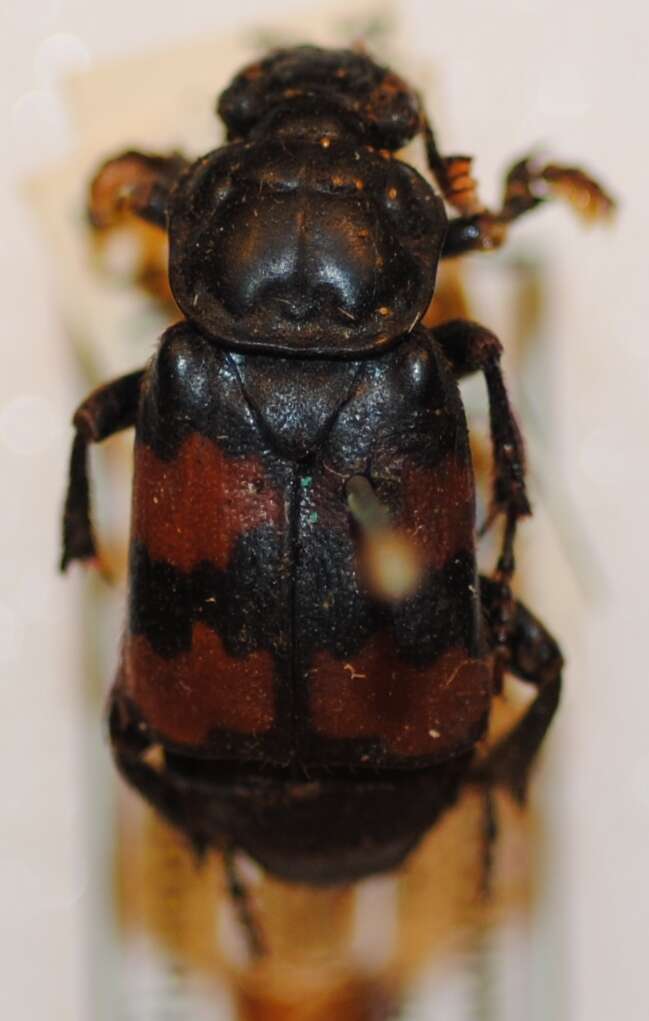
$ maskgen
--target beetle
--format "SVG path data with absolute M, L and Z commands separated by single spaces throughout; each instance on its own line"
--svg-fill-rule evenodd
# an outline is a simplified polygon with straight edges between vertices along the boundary
M 510 224 L 557 192 L 594 216 L 606 214 L 612 200 L 580 169 L 520 161 L 506 177 L 502 208 L 494 213 L 481 202 L 467 156 L 443 157 L 415 91 L 365 53 L 302 46 L 275 51 L 237 74 L 218 102 L 228 141 L 199 160 L 128 151 L 106 162 L 93 180 L 89 215 L 100 228 L 125 209 L 169 232 L 169 284 L 183 318 L 166 330 L 148 366 L 96 389 L 77 409 L 64 517 L 62 567 L 97 557 L 89 510 L 88 445 L 135 426 L 134 470 L 127 620 L 118 672 L 109 703 L 109 730 L 116 763 L 126 779 L 200 849 L 244 849 L 272 873 L 294 882 L 344 883 L 398 865 L 467 783 L 504 786 L 523 801 L 529 772 L 559 702 L 562 657 L 555 640 L 511 591 L 517 522 L 530 513 L 522 442 L 500 368 L 501 345 L 490 330 L 460 319 L 429 329 L 421 323 L 433 295 L 438 260 L 502 245 Z M 482 371 L 489 400 L 495 478 L 490 518 L 503 517 L 502 545 L 493 577 L 479 577 L 476 564 L 474 481 L 459 379 Z M 361 551 L 371 537 L 370 518 L 417 553 L 419 568 L 415 588 L 396 594 L 369 582 Z M 505 670 L 536 687 L 536 696 L 513 729 L 483 756 L 476 756 Z M 421 134 L 437 189 L 397 155 L 398 149 Z

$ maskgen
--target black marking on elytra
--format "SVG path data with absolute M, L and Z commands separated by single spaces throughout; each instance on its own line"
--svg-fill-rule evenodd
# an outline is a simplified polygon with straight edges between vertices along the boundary
M 364 645 L 370 636 L 385 623 L 385 607 L 371 600 L 359 585 L 355 569 L 356 549 L 349 533 L 316 525 L 307 529 L 301 529 L 295 585 L 295 599 L 300 626 L 295 638 L 306 668 L 312 654 L 318 650 L 326 650 L 340 658 L 350 656 Z
M 159 457 L 165 460 L 173 460 L 186 437 L 195 432 L 210 438 L 230 456 L 261 455 L 265 453 L 254 414 L 243 396 L 239 378 L 231 359 L 218 346 L 206 340 L 184 321 L 168 329 L 162 338 L 158 352 L 148 371 L 137 431 L 138 439 L 150 446 Z
M 458 388 L 441 350 L 428 332 L 418 328 L 396 348 L 364 363 L 348 401 L 342 406 L 327 438 L 323 456 L 333 469 L 351 474 L 370 470 L 373 480 L 399 478 L 400 467 L 406 463 L 432 469 L 450 454 L 464 465 L 470 462 L 467 427 Z
M 393 633 L 395 645 L 403 662 L 423 666 L 432 662 L 447 648 L 465 648 L 468 657 L 478 657 L 481 653 L 478 622 L 479 607 L 475 561 L 472 552 L 457 552 L 440 571 L 429 572 L 415 594 L 395 605 L 393 612 Z
M 373 600 L 359 588 L 349 567 L 350 546 L 339 533 L 323 530 L 300 552 L 301 564 L 295 593 L 297 630 L 294 639 L 299 648 L 302 670 L 316 651 L 325 650 L 342 659 L 355 655 L 374 632 L 389 629 L 397 650 L 404 662 L 424 666 L 433 663 L 446 649 L 462 647 L 471 655 L 476 654 L 475 599 L 468 586 L 476 586 L 471 554 L 456 554 L 442 570 L 429 572 L 418 594 L 392 607 Z M 136 540 L 132 550 L 129 625 L 131 633 L 145 635 L 157 653 L 168 659 L 191 649 L 193 623 L 201 621 L 219 634 L 229 655 L 240 657 L 259 649 L 270 650 L 279 662 L 284 662 L 290 651 L 287 606 L 280 587 L 284 576 L 280 538 L 271 526 L 262 526 L 237 538 L 228 568 L 222 571 L 206 560 L 187 573 L 165 562 L 151 560 L 144 544 Z
M 190 650 L 192 641 L 192 624 L 195 617 L 191 576 L 177 569 L 167 562 L 151 560 L 143 543 L 135 539 L 131 549 L 129 603 L 129 630 L 134 634 L 142 634 L 146 636 L 157 653 L 166 659 Z
M 301 626 L 296 639 L 307 664 L 314 651 L 326 650 L 339 659 L 349 658 L 360 651 L 372 634 L 388 629 L 397 652 L 404 663 L 420 666 L 431 665 L 445 650 L 462 647 L 472 657 L 481 655 L 478 586 L 473 551 L 456 551 L 441 570 L 428 570 L 415 594 L 405 599 L 391 604 L 371 598 L 359 579 L 357 568 L 357 548 L 348 534 L 314 525 L 300 544 L 295 596 Z
M 228 353 L 200 335 L 190 324 L 181 322 L 167 330 L 146 375 L 136 436 L 164 460 L 172 460 L 186 437 L 195 431 L 213 441 L 229 456 L 260 456 L 272 482 L 278 459 L 298 461 L 310 456 L 325 457 L 334 469 L 352 474 L 371 465 L 379 477 L 407 457 L 416 464 L 432 468 L 450 453 L 465 464 L 469 458 L 466 424 L 458 388 L 441 349 L 432 335 L 420 327 L 391 350 L 378 357 L 351 362 L 321 361 L 303 362 L 293 359 Z
M 220 636 L 228 653 L 237 658 L 259 649 L 270 650 L 279 660 L 286 655 L 285 595 L 280 588 L 282 576 L 282 539 L 271 525 L 260 527 L 242 535 L 236 540 L 227 569 L 221 570 L 205 560 L 186 573 L 164 561 L 152 561 L 142 541 L 134 541 L 131 557 L 131 587 L 129 607 L 129 626 L 132 633 L 145 635 L 157 653 L 168 659 L 191 649 L 192 625 L 201 620 Z

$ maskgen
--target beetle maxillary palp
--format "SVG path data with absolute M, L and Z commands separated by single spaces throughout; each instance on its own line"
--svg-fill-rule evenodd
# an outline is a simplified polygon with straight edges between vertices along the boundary
M 359 527 L 361 538 L 360 558 L 362 573 L 372 594 L 378 598 L 391 601 L 397 601 L 412 595 L 419 585 L 423 571 L 422 558 L 415 544 L 402 530 L 393 526 L 389 510 L 379 499 L 369 480 L 365 476 L 357 475 L 348 480 L 345 487 L 349 512 Z

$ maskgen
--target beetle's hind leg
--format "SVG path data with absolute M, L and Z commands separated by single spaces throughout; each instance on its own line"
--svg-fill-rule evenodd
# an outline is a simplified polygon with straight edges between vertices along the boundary
M 529 772 L 559 704 L 562 678 L 563 657 L 556 641 L 541 623 L 520 601 L 514 599 L 508 632 L 506 669 L 519 679 L 537 687 L 537 695 L 512 730 L 497 742 L 485 759 L 475 767 L 472 778 L 486 784 L 503 786 L 509 790 L 519 803 L 525 803 Z M 481 577 L 481 592 L 487 636 L 493 641 L 493 632 L 498 623 L 493 617 L 499 613 L 500 599 L 499 584 L 491 579 Z
M 224 873 L 229 893 L 245 937 L 251 958 L 257 958 L 266 952 L 265 944 L 260 927 L 256 920 L 248 891 L 236 867 L 233 845 L 218 838 L 213 825 L 213 817 L 206 802 L 210 798 L 201 785 L 192 785 L 191 779 L 178 773 L 168 761 L 163 747 L 152 742 L 128 702 L 118 691 L 113 691 L 109 706 L 109 730 L 114 758 L 121 775 L 166 821 L 181 831 L 190 842 L 199 861 L 211 847 L 221 844 Z M 205 819 L 205 824 L 201 827 L 201 819 Z
M 516 677 L 537 687 L 538 694 L 515 726 L 489 750 L 485 758 L 474 766 L 469 779 L 479 785 L 482 798 L 482 842 L 483 848 L 480 893 L 486 900 L 491 892 L 495 842 L 498 834 L 498 821 L 494 792 L 496 786 L 505 787 L 521 805 L 525 802 L 530 770 L 553 718 L 559 702 L 563 661 L 560 649 L 553 637 L 519 600 L 513 600 L 507 635 L 505 668 Z M 500 650 L 497 636 L 501 628 L 502 600 L 501 585 L 492 579 L 481 576 L 481 594 L 487 640 L 493 648 Z
M 236 865 L 234 848 L 230 844 L 224 848 L 222 854 L 223 866 L 230 896 L 237 913 L 241 927 L 245 933 L 249 952 L 252 958 L 259 958 L 267 952 L 266 946 L 261 929 L 256 919 L 248 889 L 241 877 Z
M 128 701 L 117 691 L 112 692 L 108 708 L 108 723 L 113 755 L 117 766 L 124 779 L 155 809 L 171 824 L 182 831 L 190 841 L 197 856 L 202 857 L 208 846 L 207 836 L 201 832 L 192 821 L 188 809 L 188 800 L 182 787 L 167 765 L 164 749 L 152 741 Z
M 494 849 L 498 835 L 498 823 L 494 793 L 492 786 L 489 782 L 485 782 L 481 785 L 482 811 L 481 819 L 482 861 L 479 894 L 485 901 L 490 897 L 492 890 L 492 881 L 494 861 Z

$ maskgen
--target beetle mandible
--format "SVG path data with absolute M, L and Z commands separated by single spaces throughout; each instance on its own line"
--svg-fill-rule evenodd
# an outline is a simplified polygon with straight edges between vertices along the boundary
M 558 191 L 597 216 L 612 205 L 603 190 L 581 170 L 521 160 L 507 176 L 501 210 L 491 212 L 480 200 L 468 157 L 443 157 L 417 96 L 404 81 L 363 53 L 303 46 L 274 52 L 237 74 L 218 104 L 228 142 L 197 161 L 129 151 L 105 163 L 92 184 L 90 215 L 99 227 L 125 208 L 168 231 L 170 287 L 184 318 L 166 330 L 148 366 L 97 389 L 77 409 L 65 516 L 62 565 L 95 557 L 86 463 L 88 445 L 135 425 L 134 470 L 128 613 L 118 675 L 109 701 L 110 734 L 117 765 L 128 780 L 199 847 L 243 848 L 268 869 L 288 879 L 316 883 L 344 882 L 398 865 L 467 781 L 504 785 L 522 800 L 529 770 L 558 704 L 562 659 L 553 637 L 510 592 L 517 522 L 531 512 L 525 488 L 524 450 L 500 370 L 501 345 L 488 329 L 461 319 L 428 330 L 420 322 L 432 298 L 438 260 L 503 244 L 510 223 Z M 475 552 L 474 480 L 458 379 L 477 371 L 485 374 L 495 463 L 492 516 L 503 515 L 502 545 L 493 577 L 478 577 Z M 504 668 L 538 689 L 516 727 L 478 762 L 475 757 Z M 418 555 L 416 583 L 399 593 L 372 582 L 363 567 L 363 547 L 379 562 L 376 532 Z M 395 152 L 421 134 L 438 191 Z

